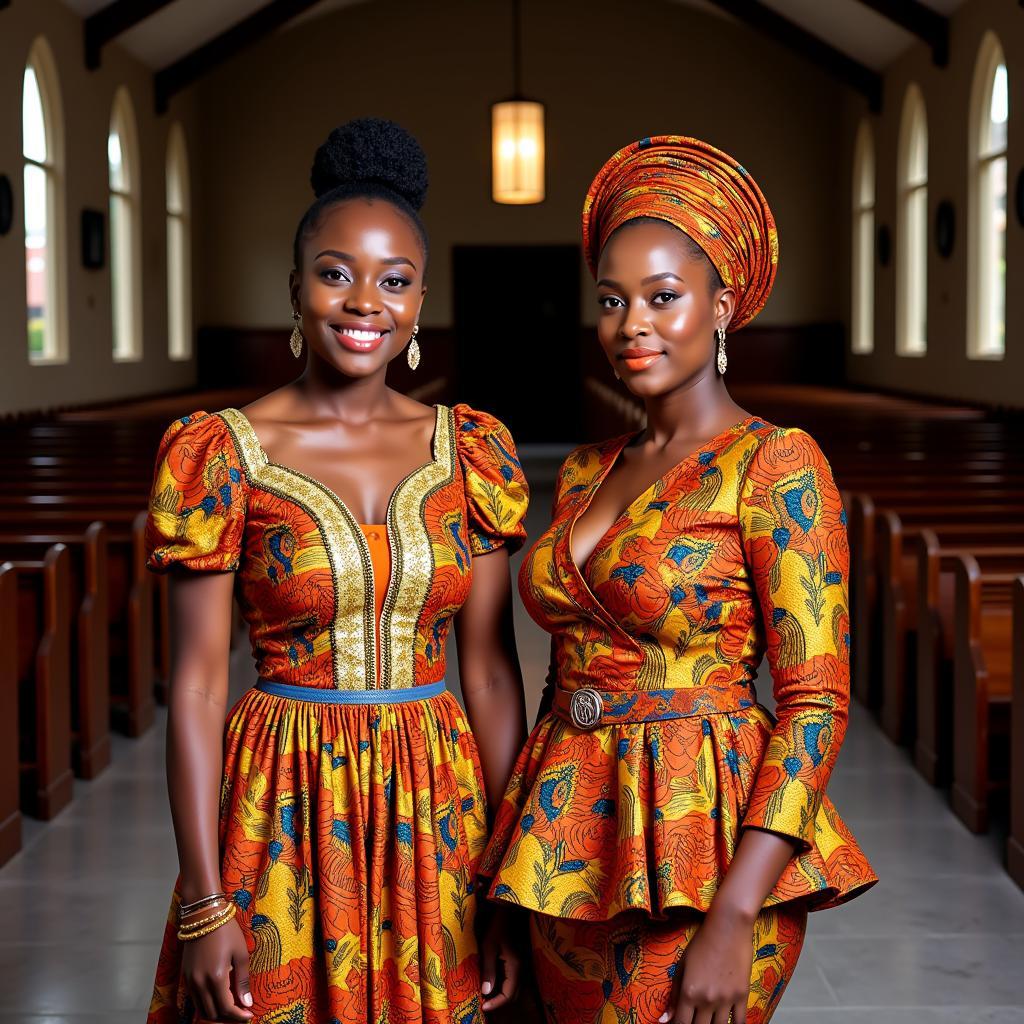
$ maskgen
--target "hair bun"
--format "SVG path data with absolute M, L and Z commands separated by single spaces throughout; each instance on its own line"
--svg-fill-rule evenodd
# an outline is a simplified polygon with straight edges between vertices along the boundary
M 317 199 L 335 188 L 371 182 L 395 192 L 417 211 L 422 207 L 428 186 L 426 157 L 419 143 L 411 133 L 392 121 L 378 118 L 358 118 L 335 128 L 316 152 L 311 173 L 311 183 Z

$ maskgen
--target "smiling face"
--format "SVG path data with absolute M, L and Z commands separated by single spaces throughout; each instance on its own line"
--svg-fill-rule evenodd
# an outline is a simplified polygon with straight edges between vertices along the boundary
M 707 258 L 684 233 L 663 221 L 645 220 L 628 223 L 613 234 L 605 246 L 598 265 L 599 340 L 611 365 L 633 393 L 641 397 L 657 396 L 690 385 L 706 375 L 715 375 L 715 329 L 727 327 L 735 306 L 735 293 L 729 288 L 718 287 L 717 275 Z
M 384 199 L 351 198 L 327 209 L 302 241 L 300 266 L 291 273 L 290 286 L 293 308 L 302 315 L 300 330 L 314 354 L 348 377 L 367 377 L 379 371 L 406 347 L 418 318 L 425 291 L 423 280 L 425 255 L 419 235 L 406 216 Z

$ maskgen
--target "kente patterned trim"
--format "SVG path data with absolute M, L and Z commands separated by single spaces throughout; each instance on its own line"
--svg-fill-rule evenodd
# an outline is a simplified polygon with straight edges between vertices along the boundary
M 411 687 L 415 681 L 414 653 L 417 624 L 435 576 L 433 546 L 424 515 L 424 506 L 431 495 L 452 481 L 456 464 L 454 418 L 450 408 L 438 404 L 433 444 L 433 461 L 413 471 L 396 488 L 389 503 L 386 524 L 392 554 L 391 573 L 381 616 L 380 632 L 382 649 L 381 668 L 381 687 Z M 393 644 L 394 636 L 408 638 L 406 643 Z
M 329 561 L 335 600 L 335 609 L 330 633 L 334 687 L 348 689 L 370 688 L 376 673 L 376 634 L 374 620 L 373 573 L 369 550 L 360 528 L 340 498 L 324 485 L 300 472 L 270 461 L 247 417 L 238 409 L 226 409 L 218 414 L 228 427 L 243 463 L 250 485 L 301 506 L 318 526 Z M 362 616 L 351 615 L 351 608 L 362 607 Z M 340 520 L 345 529 L 334 528 Z

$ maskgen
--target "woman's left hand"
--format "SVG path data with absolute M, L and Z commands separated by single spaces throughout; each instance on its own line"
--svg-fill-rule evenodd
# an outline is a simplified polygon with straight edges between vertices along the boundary
M 658 1021 L 664 1024 L 745 1024 L 753 958 L 753 921 L 731 908 L 713 905 L 688 945 L 677 966 L 670 1004 Z

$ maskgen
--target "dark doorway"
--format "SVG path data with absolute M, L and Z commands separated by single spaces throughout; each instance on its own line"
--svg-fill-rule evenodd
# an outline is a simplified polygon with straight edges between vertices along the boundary
M 454 246 L 453 251 L 453 292 L 458 400 L 498 416 L 507 425 L 518 443 L 577 441 L 581 433 L 582 381 L 580 350 L 580 252 L 578 246 L 552 245 L 548 246 Z

